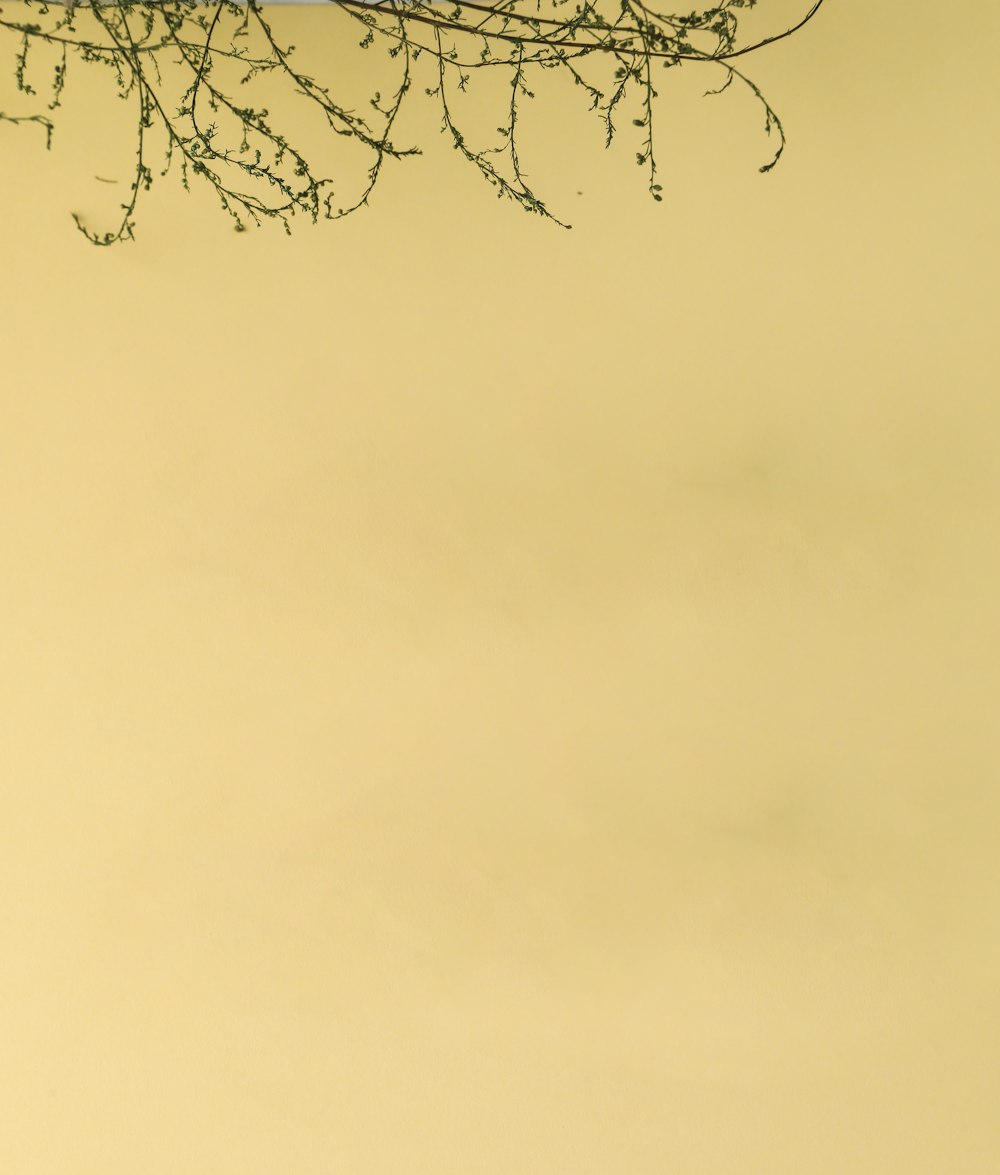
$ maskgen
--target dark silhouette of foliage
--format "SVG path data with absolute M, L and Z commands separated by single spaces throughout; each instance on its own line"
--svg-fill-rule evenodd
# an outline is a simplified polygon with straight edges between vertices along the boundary
M 640 0 L 503 0 L 432 5 L 413 0 L 329 0 L 346 35 L 356 28 L 364 51 L 381 42 L 395 71 L 390 92 L 374 91 L 363 115 L 341 103 L 328 87 L 296 68 L 295 47 L 281 44 L 259 3 L 123 0 L 85 5 L 26 0 L 17 7 L 32 19 L 14 19 L 0 6 L 0 27 L 16 38 L 15 77 L 18 90 L 32 99 L 43 71 L 50 88 L 45 113 L 0 114 L 0 122 L 39 124 L 50 146 L 54 127 L 50 114 L 61 105 L 70 58 L 113 70 L 119 95 L 134 105 L 136 134 L 132 182 L 116 228 L 97 234 L 74 215 L 78 228 L 95 244 L 107 245 L 133 237 L 137 202 L 154 181 L 153 156 L 165 155 L 161 176 L 178 167 L 186 189 L 193 176 L 211 185 L 238 231 L 275 217 L 289 230 L 294 214 L 339 219 L 366 205 L 387 161 L 419 153 L 416 147 L 398 147 L 392 136 L 402 105 L 417 91 L 439 103 L 443 134 L 503 197 L 563 225 L 529 186 L 519 151 L 518 129 L 525 101 L 534 97 L 534 78 L 543 70 L 564 70 L 584 92 L 610 146 L 619 116 L 631 103 L 639 140 L 635 158 L 644 169 L 652 197 L 662 200 L 653 139 L 656 71 L 693 63 L 722 75 L 707 93 L 721 94 L 737 83 L 759 104 L 772 149 L 759 170 L 767 172 L 777 164 L 786 143 L 782 122 L 755 83 L 740 68 L 742 58 L 799 30 L 815 16 L 825 0 L 814 0 L 798 21 L 753 43 L 739 43 L 739 10 L 755 7 L 760 0 L 726 0 L 683 14 L 656 12 Z M 353 200 L 338 202 L 332 179 L 323 177 L 255 96 L 280 82 L 309 105 L 333 134 L 350 139 L 368 153 L 367 171 Z M 491 146 L 474 145 L 461 125 L 458 96 L 484 71 L 503 73 L 509 85 Z

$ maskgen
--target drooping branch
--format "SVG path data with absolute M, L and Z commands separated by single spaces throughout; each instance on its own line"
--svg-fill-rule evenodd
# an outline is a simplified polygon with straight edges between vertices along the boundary
M 107 245 L 133 238 L 138 197 L 155 182 L 149 155 L 157 138 L 165 156 L 164 177 L 179 159 L 182 184 L 189 189 L 191 175 L 209 184 L 237 229 L 277 218 L 289 232 L 292 216 L 338 219 L 366 206 L 389 161 L 420 153 L 418 147 L 397 147 L 390 137 L 404 103 L 419 90 L 440 104 L 442 132 L 502 197 L 567 228 L 528 184 L 518 144 L 523 99 L 535 97 L 533 76 L 543 70 L 563 70 L 585 93 L 604 124 L 607 145 L 616 134 L 614 115 L 634 96 L 638 102 L 633 124 L 643 133 L 636 160 L 647 169 L 650 194 L 661 201 L 653 132 L 655 112 L 654 68 L 707 67 L 723 71 L 723 80 L 706 93 L 721 94 L 737 81 L 764 110 L 764 131 L 778 143 L 761 171 L 773 169 L 785 147 L 783 123 L 754 81 L 732 62 L 789 37 L 814 19 L 825 0 L 815 0 L 796 22 L 747 44 L 739 44 L 740 10 L 756 7 L 758 0 L 721 0 L 690 13 L 660 12 L 638 0 L 577 0 L 499 0 L 493 5 L 474 0 L 445 5 L 415 0 L 331 0 L 335 17 L 361 28 L 361 51 L 381 40 L 397 73 L 388 98 L 373 89 L 368 114 L 357 113 L 293 63 L 294 47 L 281 44 L 257 1 L 117 0 L 91 5 L 50 6 L 45 0 L 21 0 L 32 20 L 15 19 L 0 6 L 0 27 L 16 40 L 14 81 L 25 98 L 37 97 L 38 54 L 54 49 L 57 59 L 50 81 L 50 112 L 61 104 L 70 58 L 113 70 L 119 94 L 135 110 L 135 146 L 131 185 L 116 228 L 96 233 L 75 216 L 78 227 L 94 244 Z M 334 179 L 323 175 L 256 99 L 266 84 L 303 99 L 331 133 L 367 150 L 371 160 L 357 194 L 347 201 L 337 200 Z M 474 144 L 462 125 L 455 96 L 467 90 L 475 72 L 506 71 L 510 90 L 492 143 Z M 33 122 L 43 127 L 50 146 L 54 122 L 43 113 L 0 113 L 0 121 L 14 125 Z

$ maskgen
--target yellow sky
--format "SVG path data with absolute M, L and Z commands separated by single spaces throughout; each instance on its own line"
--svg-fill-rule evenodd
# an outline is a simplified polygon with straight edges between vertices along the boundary
M 428 153 L 390 168 L 369 209 L 345 222 L 235 234 L 210 198 L 159 181 L 140 210 L 135 244 L 98 251 L 75 231 L 69 211 L 98 219 L 119 197 L 92 176 L 126 176 L 130 146 L 105 83 L 72 73 L 51 154 L 31 128 L 0 126 L 4 154 L 0 494 L 0 696 L 1 1166 L 14 1175 L 328 1175 L 606 1175 L 983 1175 L 1000 1161 L 998 984 L 998 542 L 996 39 L 1000 17 L 967 0 L 904 6 L 832 0 L 808 30 L 745 63 L 785 119 L 790 147 L 771 176 L 758 110 L 736 98 L 697 102 L 693 79 L 663 89 L 660 205 L 647 197 L 630 139 L 604 153 L 599 125 L 572 91 L 538 94 L 525 144 L 533 186 L 575 225 L 569 233 L 500 202 L 439 138 L 430 104 L 406 126 Z M 319 58 L 337 51 L 324 10 L 282 10 L 274 25 Z

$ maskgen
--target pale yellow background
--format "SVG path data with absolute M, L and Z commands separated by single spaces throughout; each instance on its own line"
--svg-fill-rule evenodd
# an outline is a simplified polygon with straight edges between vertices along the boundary
M 125 176 L 130 148 L 109 88 L 75 69 L 51 155 L 31 128 L 3 126 L 0 739 L 0 1167 L 5 1175 L 611 1175 L 985 1175 L 1000 1168 L 999 557 L 997 11 L 993 4 L 832 0 L 810 29 L 745 64 L 785 116 L 792 143 L 776 174 L 756 175 L 767 148 L 750 104 L 678 93 L 661 101 L 663 205 L 648 200 L 629 140 L 608 154 L 573 92 L 535 103 L 531 180 L 576 225 L 570 234 L 502 204 L 438 139 L 431 106 L 410 127 L 428 155 L 390 169 L 370 211 L 341 224 L 235 235 L 210 198 L 161 183 L 144 203 L 135 246 L 101 252 L 75 233 L 70 208 L 99 219 L 120 194 L 92 176 Z M 276 14 L 289 40 L 323 39 L 323 11 Z

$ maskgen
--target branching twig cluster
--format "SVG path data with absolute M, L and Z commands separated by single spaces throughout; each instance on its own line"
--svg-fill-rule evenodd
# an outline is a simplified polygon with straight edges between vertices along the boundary
M 161 177 L 177 166 L 186 189 L 192 176 L 209 183 L 238 230 L 276 217 L 288 231 L 294 214 L 338 219 L 366 205 L 387 161 L 419 153 L 415 147 L 398 147 L 391 137 L 401 109 L 412 93 L 421 91 L 439 103 L 443 134 L 503 197 L 561 224 L 529 186 L 519 151 L 517 130 L 525 101 L 534 97 L 534 78 L 542 70 L 562 70 L 582 89 L 602 121 L 608 146 L 616 133 L 616 118 L 634 94 L 641 142 L 635 158 L 646 169 L 652 198 L 659 200 L 654 139 L 655 71 L 693 63 L 713 68 L 723 76 L 707 93 L 723 93 L 736 81 L 760 104 L 773 149 L 760 171 L 769 171 L 781 156 L 786 138 L 781 121 L 756 84 L 735 64 L 739 58 L 794 33 L 812 19 L 825 0 L 813 0 L 798 22 L 754 43 L 739 43 L 738 11 L 756 6 L 759 0 L 724 0 L 684 14 L 657 12 L 641 0 L 469 0 L 445 4 L 408 0 L 330 0 L 346 33 L 359 29 L 361 50 L 382 42 L 396 74 L 389 95 L 375 90 L 363 116 L 294 64 L 295 47 L 281 44 L 257 0 L 241 4 L 225 0 L 113 0 L 85 5 L 22 0 L 17 18 L 0 7 L 0 27 L 16 40 L 15 77 L 18 90 L 31 99 L 44 69 L 50 89 L 46 113 L 0 114 L 0 122 L 40 124 L 51 144 L 54 110 L 61 105 L 70 57 L 111 69 L 120 95 L 135 112 L 135 155 L 129 192 L 116 227 L 98 234 L 75 216 L 78 227 L 94 244 L 107 245 L 133 237 L 138 199 L 154 183 L 153 153 L 164 156 Z M 258 102 L 241 96 L 261 91 L 261 78 L 268 87 L 280 82 L 309 105 L 329 130 L 365 148 L 370 160 L 355 198 L 339 203 L 333 188 Z M 510 88 L 492 146 L 473 145 L 461 124 L 458 97 L 482 71 L 505 76 Z

